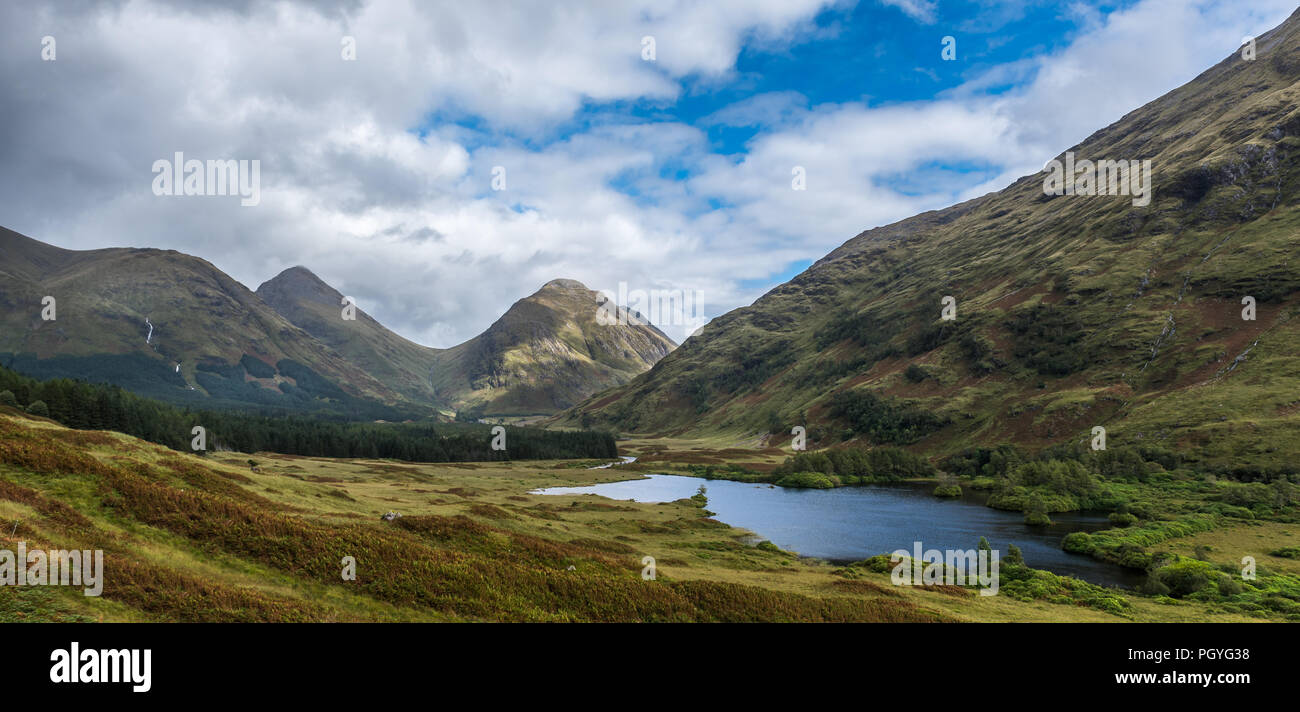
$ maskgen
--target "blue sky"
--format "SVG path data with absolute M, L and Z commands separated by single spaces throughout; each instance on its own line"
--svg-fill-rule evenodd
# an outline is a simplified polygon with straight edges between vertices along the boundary
M 1236 51 L 1242 37 L 1272 29 L 1295 9 L 1290 0 L 1130 0 L 1126 2 L 937 2 L 933 0 L 596 0 L 558 5 L 503 0 L 255 2 L 228 7 L 141 0 L 117 6 L 5 4 L 0 10 L 0 93 L 7 106 L 0 133 L 0 201 L 9 227 L 63 247 L 147 246 L 180 250 L 206 258 L 251 288 L 292 265 L 305 265 L 402 335 L 431 346 L 451 346 L 480 332 L 514 302 L 554 278 L 572 278 L 601 290 L 692 289 L 712 317 L 748 303 L 862 231 L 1000 189 L 1135 108 L 1171 90 Z M 151 164 L 178 151 L 197 158 L 248 158 L 262 161 L 262 200 L 255 209 L 223 200 L 166 201 L 151 195 Z M 39 61 L 40 37 L 59 37 L 59 61 Z M 355 38 L 355 61 L 339 56 L 341 37 Z M 945 35 L 956 39 L 956 60 L 941 59 Z M 655 61 L 641 58 L 645 36 L 655 38 Z M 676 340 L 690 333 L 683 325 L 660 324 Z M 801 170 L 805 190 L 795 190 L 791 177 Z

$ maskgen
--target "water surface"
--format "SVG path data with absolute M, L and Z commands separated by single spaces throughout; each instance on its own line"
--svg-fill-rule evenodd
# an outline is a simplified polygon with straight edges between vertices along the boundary
M 1104 585 L 1131 587 L 1142 581 L 1142 574 L 1081 555 L 1067 553 L 1060 548 L 1061 537 L 1073 531 L 1092 531 L 1111 527 L 1104 515 L 1069 513 L 1052 514 L 1053 526 L 1032 528 L 1023 523 L 1023 514 L 992 509 L 983 505 L 988 495 L 971 491 L 958 500 L 935 498 L 931 493 L 935 485 L 910 483 L 821 489 L 786 488 L 769 485 L 656 474 L 647 478 L 579 487 L 555 487 L 536 491 L 541 494 L 560 495 L 595 494 L 614 499 L 653 503 L 673 501 L 693 495 L 702 483 L 707 488 L 708 508 L 719 521 L 748 530 L 786 550 L 833 561 L 854 561 L 900 549 L 911 551 L 918 540 L 925 549 L 973 549 L 982 535 L 1005 556 L 1008 543 L 1019 546 L 1028 565 Z

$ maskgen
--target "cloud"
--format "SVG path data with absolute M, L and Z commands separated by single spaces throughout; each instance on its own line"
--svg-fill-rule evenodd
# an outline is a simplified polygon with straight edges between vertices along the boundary
M 515 301 L 557 277 L 575 278 L 596 289 L 688 289 L 699 292 L 711 317 L 750 302 L 793 261 L 816 259 L 862 230 L 1000 188 L 1135 107 L 1177 86 L 1236 49 L 1242 35 L 1262 33 L 1293 9 L 1283 2 L 1198 4 L 1149 0 L 1097 19 L 1059 51 L 992 68 L 932 100 L 878 105 L 851 102 L 813 105 L 795 89 L 752 94 L 691 124 L 619 110 L 629 103 L 667 107 L 692 86 L 729 86 L 742 48 L 793 46 L 815 34 L 816 2 L 735 2 L 579 3 L 558 11 L 539 3 L 338 2 L 327 6 L 250 2 L 232 7 L 148 2 L 47 7 L 7 4 L 0 8 L 0 162 L 0 202 L 6 226 L 65 247 L 145 246 L 175 249 L 204 257 L 252 288 L 290 265 L 304 264 L 408 339 L 449 347 L 480 332 Z M 194 158 L 248 158 L 262 161 L 262 200 L 254 209 L 227 198 L 158 198 L 150 192 L 152 162 L 179 150 Z M 755 128 L 742 153 L 719 156 L 706 133 L 716 126 Z M 40 37 L 58 38 L 58 61 L 40 61 Z M 345 34 L 357 40 L 357 60 L 343 61 L 339 43 Z M 656 61 L 641 60 L 641 38 L 656 37 Z M 807 190 L 790 187 L 794 167 L 805 169 Z M 506 190 L 492 190 L 493 168 L 505 168 Z
M 920 23 L 928 25 L 936 22 L 937 1 L 932 0 L 880 0 L 882 5 L 897 8 L 910 17 Z

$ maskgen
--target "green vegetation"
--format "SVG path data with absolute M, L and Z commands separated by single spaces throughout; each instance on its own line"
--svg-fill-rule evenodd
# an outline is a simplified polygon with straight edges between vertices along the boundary
M 37 359 L 34 354 L 11 354 L 3 359 L 5 368 L 39 381 L 78 381 L 96 384 L 112 384 L 136 395 L 183 408 L 211 410 L 237 410 L 268 415 L 308 415 L 363 420 L 403 420 L 427 417 L 430 409 L 405 403 L 388 404 L 349 394 L 305 365 L 286 359 L 279 362 L 281 377 L 297 379 L 297 384 L 283 379 L 272 385 L 246 380 L 245 374 L 268 378 L 278 374 L 274 368 L 247 356 L 232 365 L 218 359 L 207 359 L 195 365 L 194 381 L 202 390 L 191 389 L 183 377 L 159 360 L 139 354 L 104 354 L 87 357 L 64 355 Z M 257 376 L 252 372 L 266 373 L 269 368 L 271 376 Z
M 1006 328 L 1014 336 L 1012 354 L 1029 368 L 1042 375 L 1063 376 L 1083 370 L 1091 361 L 1088 353 L 1081 343 L 1086 333 L 1086 329 L 1077 315 L 1077 309 L 1068 309 L 1041 303 L 1017 313 L 1006 323 Z
M 1119 197 L 1078 200 L 1043 196 L 1041 179 L 1026 177 L 995 193 L 861 233 L 752 304 L 719 318 L 645 374 L 567 412 L 560 422 L 587 421 L 632 433 L 745 441 L 761 432 L 787 432 L 791 423 L 824 430 L 834 442 L 923 446 L 936 459 L 1013 442 L 1029 453 L 1084 440 L 1093 426 L 1105 426 L 1111 449 L 1133 453 L 1114 465 L 1130 473 L 1099 472 L 1102 478 L 1140 481 L 1181 471 L 1266 482 L 1297 473 L 1300 419 L 1300 295 L 1300 171 L 1295 160 L 1294 72 L 1257 63 L 1231 72 L 1210 72 L 1134 111 L 1072 148 L 1080 156 L 1142 155 L 1165 167 L 1153 176 L 1152 204 L 1140 210 Z M 762 388 L 710 389 L 711 374 L 752 374 L 762 377 Z M 1282 52 L 1300 51 L 1294 22 L 1274 35 Z M 1174 464 L 1135 454 L 1154 445 L 1187 461 Z M 1241 299 L 1248 294 L 1259 300 L 1256 320 L 1241 319 Z M 944 296 L 955 299 L 956 320 L 939 319 Z M 773 412 L 785 428 L 770 428 Z
M 68 586 L 35 590 L 0 589 L 0 620 L 53 621 L 479 621 L 939 621 L 954 616 L 895 596 L 848 594 L 828 589 L 811 595 L 698 575 L 697 567 L 742 579 L 754 570 L 793 567 L 792 557 L 770 546 L 746 546 L 694 504 L 641 505 L 642 521 L 620 525 L 615 541 L 596 534 L 621 520 L 630 508 L 594 503 L 580 507 L 545 496 L 521 494 L 554 477 L 501 463 L 480 474 L 477 466 L 395 465 L 374 460 L 340 462 L 272 455 L 259 472 L 249 472 L 245 455 L 193 457 L 112 433 L 72 431 L 45 422 L 0 413 L 0 515 L 21 522 L 21 539 L 40 548 L 102 548 L 106 553 L 103 597 L 90 599 Z M 657 580 L 642 580 L 640 558 L 647 550 L 660 556 Z M 340 575 L 343 555 L 356 557 L 357 577 L 349 581 Z M 377 515 L 396 506 L 405 515 L 388 523 Z M 515 483 L 508 495 L 490 495 L 503 482 Z M 800 570 L 807 580 L 821 580 L 813 567 Z
M 590 431 L 553 431 L 506 426 L 506 450 L 492 450 L 490 426 L 455 423 L 365 423 L 332 421 L 302 417 L 269 417 L 226 412 L 195 412 L 142 398 L 114 386 L 96 385 L 61 379 L 39 382 L 0 367 L 0 388 L 13 392 L 17 402 L 27 403 L 27 412 L 48 417 L 77 429 L 107 429 L 134 435 L 177 450 L 189 451 L 194 426 L 206 428 L 208 448 L 332 457 L 372 457 L 425 462 L 488 461 L 511 459 L 595 458 L 612 459 L 618 455 L 612 435 Z
M 832 416 L 847 422 L 854 434 L 866 436 L 873 443 L 904 445 L 914 442 L 942 428 L 949 422 L 945 419 L 906 402 L 883 399 L 868 391 L 847 391 L 836 394 L 831 400 L 830 409 Z
M 897 481 L 905 479 L 935 476 L 938 472 L 924 459 L 898 447 L 884 447 L 871 449 L 856 448 L 834 449 L 796 454 L 788 458 L 771 473 L 772 481 L 781 486 L 825 488 L 840 486 Z

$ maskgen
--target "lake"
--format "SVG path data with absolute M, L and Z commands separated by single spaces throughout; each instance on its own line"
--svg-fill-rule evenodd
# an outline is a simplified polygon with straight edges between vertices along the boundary
M 536 490 L 536 494 L 561 495 L 595 494 L 612 499 L 651 503 L 672 501 L 693 495 L 701 484 L 707 487 L 708 507 L 719 521 L 748 530 L 788 551 L 836 562 L 854 561 L 900 549 L 911 551 L 918 540 L 925 549 L 974 549 L 982 535 L 1005 557 L 1008 543 L 1019 546 L 1028 565 L 1103 585 L 1131 588 L 1143 581 L 1144 574 L 1061 550 L 1060 541 L 1067 533 L 1111 528 L 1104 514 L 1052 513 L 1053 525 L 1046 527 L 1025 526 L 1022 514 L 985 507 L 986 493 L 968 492 L 960 499 L 940 499 L 932 495 L 935 484 L 906 483 L 819 489 L 790 488 L 655 473 L 647 478 L 579 487 L 558 487 Z

